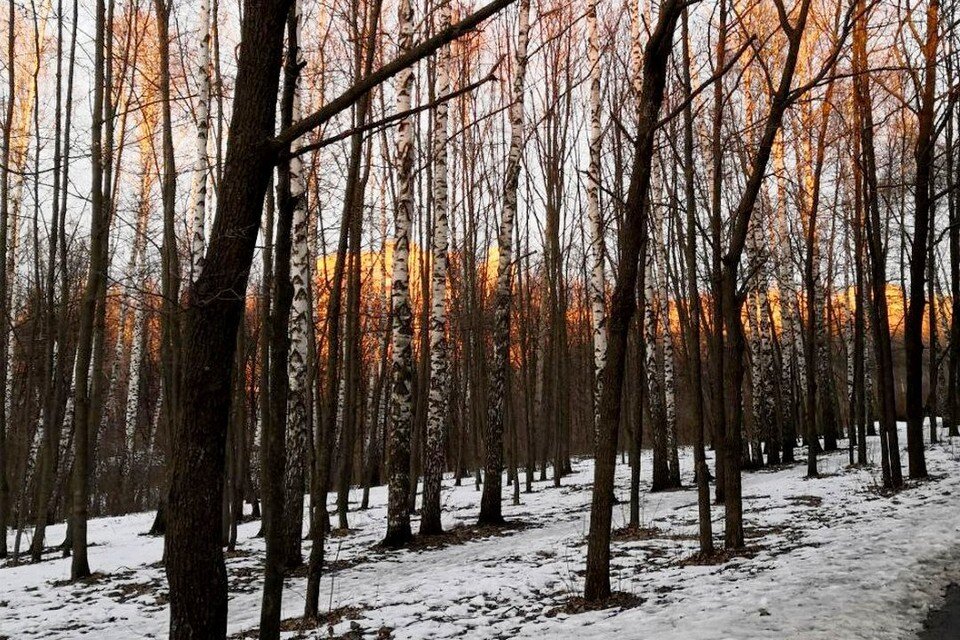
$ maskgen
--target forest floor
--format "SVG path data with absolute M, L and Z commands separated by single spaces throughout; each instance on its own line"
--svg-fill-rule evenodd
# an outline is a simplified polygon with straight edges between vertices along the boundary
M 649 452 L 643 458 L 642 528 L 615 533 L 612 554 L 612 586 L 620 594 L 606 610 L 586 610 L 576 598 L 582 590 L 593 461 L 578 459 L 559 489 L 551 481 L 535 483 L 533 494 L 521 494 L 520 506 L 504 505 L 504 515 L 515 525 L 498 532 L 473 528 L 481 496 L 469 478 L 458 488 L 445 479 L 444 523 L 453 535 L 424 541 L 407 551 L 386 551 L 377 547 L 385 528 L 385 488 L 372 489 L 369 510 L 350 512 L 350 530 L 328 538 L 327 556 L 333 569 L 323 575 L 321 606 L 330 612 L 320 626 L 300 622 L 306 579 L 288 578 L 284 591 L 285 638 L 377 638 L 640 638 L 714 640 L 759 638 L 904 640 L 917 637 L 929 612 L 942 606 L 947 585 L 960 580 L 960 437 L 927 447 L 930 480 L 912 484 L 891 498 L 879 494 L 879 468 L 848 469 L 846 450 L 822 456 L 819 480 L 804 480 L 805 465 L 745 473 L 743 481 L 746 551 L 708 563 L 693 562 L 697 547 L 697 508 L 689 449 L 681 457 L 685 490 L 648 494 Z M 144 536 L 153 519 L 152 512 L 90 521 L 90 562 L 96 576 L 81 583 L 68 583 L 69 563 L 52 550 L 43 563 L 0 567 L 0 638 L 166 638 L 168 615 L 161 539 Z M 260 522 L 241 524 L 237 549 L 227 560 L 230 584 L 229 632 L 235 638 L 255 637 L 262 586 L 263 539 L 256 538 Z M 618 466 L 618 496 L 626 500 L 630 469 Z M 629 511 L 625 502 L 614 507 L 614 528 L 624 527 Z M 713 507 L 715 537 L 722 537 L 722 508 Z M 59 541 L 65 532 L 61 524 L 49 530 L 49 540 Z M 869 443 L 871 459 L 878 459 L 879 442 L 874 437 Z M 352 493 L 351 508 L 359 505 L 360 491 Z

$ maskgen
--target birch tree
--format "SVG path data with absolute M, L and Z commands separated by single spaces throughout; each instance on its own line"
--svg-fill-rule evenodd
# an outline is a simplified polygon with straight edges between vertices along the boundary
M 604 265 L 605 253 L 603 217 L 600 206 L 600 173 L 602 134 L 601 123 L 601 61 L 597 17 L 598 0 L 587 0 L 587 15 L 589 111 L 589 162 L 587 174 L 587 209 L 591 232 L 590 243 L 590 296 L 595 380 L 593 393 L 595 414 L 598 408 L 606 350 L 605 305 L 605 282 Z M 598 413 L 595 421 L 599 424 Z
M 448 357 L 446 341 L 446 289 L 449 235 L 448 206 L 448 106 L 445 101 L 439 103 L 435 110 L 432 146 L 434 223 L 432 249 L 432 272 L 430 338 L 430 380 L 428 413 L 426 431 L 424 484 L 420 531 L 421 535 L 441 533 L 442 529 L 440 518 L 440 494 L 444 460 L 445 436 L 448 411 Z M 443 97 L 448 93 L 450 84 L 450 47 L 440 48 L 436 57 L 436 94 Z M 439 29 L 445 29 L 450 25 L 450 0 L 441 0 L 437 10 L 439 14 Z
M 520 0 L 518 6 L 518 31 L 509 110 L 510 138 L 503 196 L 503 206 L 498 235 L 498 258 L 494 305 L 493 365 L 485 427 L 483 431 L 484 455 L 484 482 L 478 524 L 498 525 L 503 523 L 502 501 L 503 435 L 507 373 L 509 363 L 511 298 L 511 279 L 513 227 L 517 211 L 518 192 L 524 142 L 524 90 L 527 62 L 527 50 L 530 24 L 529 20 L 530 0 Z
M 287 416 L 285 486 L 285 516 L 286 522 L 285 559 L 288 566 L 300 565 L 300 541 L 302 537 L 304 493 L 309 432 L 308 411 L 310 396 L 308 377 L 309 299 L 307 286 L 310 276 L 308 233 L 308 214 L 306 180 L 302 159 L 297 153 L 300 143 L 296 141 L 291 148 L 293 155 L 289 163 L 290 198 L 293 202 L 290 278 L 294 289 L 290 316 L 290 340 L 288 362 L 289 394 L 287 400 Z M 292 9 L 296 44 L 296 67 L 304 65 L 300 34 L 302 19 L 300 0 L 295 0 Z M 302 116 L 300 88 L 294 86 L 292 111 L 294 122 Z
M 188 214 L 190 229 L 190 281 L 194 280 L 202 270 L 205 245 L 205 239 L 207 188 L 209 173 L 208 141 L 211 81 L 210 64 L 210 15 L 209 0 L 200 0 L 199 15 L 200 47 L 197 71 L 198 96 L 196 114 L 196 156 L 193 172 L 190 204 Z
M 409 289 L 409 236 L 414 207 L 413 180 L 413 118 L 407 115 L 400 122 L 397 129 L 395 154 L 397 199 L 395 212 L 391 296 L 393 320 L 392 340 L 390 419 L 388 439 L 388 522 L 384 543 L 390 546 L 403 546 L 411 537 L 408 504 L 410 481 L 410 448 L 412 420 L 412 313 Z M 400 55 L 409 52 L 413 46 L 414 10 L 410 0 L 400 0 L 397 13 L 399 35 L 398 44 Z M 396 86 L 397 93 L 395 113 L 402 114 L 410 110 L 414 81 L 414 70 L 408 67 L 397 73 Z

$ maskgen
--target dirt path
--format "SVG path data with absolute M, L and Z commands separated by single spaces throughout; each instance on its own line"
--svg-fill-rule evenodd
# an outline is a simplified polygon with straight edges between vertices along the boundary
M 946 588 L 946 598 L 941 608 L 930 612 L 924 624 L 924 631 L 920 633 L 918 640 L 955 640 L 960 637 L 960 585 L 952 584 Z

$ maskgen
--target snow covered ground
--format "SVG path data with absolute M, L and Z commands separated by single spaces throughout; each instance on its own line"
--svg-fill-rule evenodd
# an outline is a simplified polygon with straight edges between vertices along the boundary
M 354 630 L 364 637 L 412 638 L 637 638 L 717 640 L 759 638 L 902 640 L 915 637 L 929 608 L 940 603 L 945 585 L 960 578 L 960 438 L 928 447 L 930 481 L 911 485 L 893 498 L 878 496 L 879 469 L 847 470 L 845 451 L 821 458 L 822 479 L 804 480 L 804 465 L 744 474 L 743 488 L 748 553 L 713 565 L 687 563 L 697 549 L 697 510 L 694 490 L 648 494 L 643 483 L 643 535 L 621 536 L 613 543 L 613 589 L 638 597 L 628 608 L 572 613 L 564 605 L 582 590 L 593 461 L 580 460 L 558 490 L 549 482 L 536 482 L 533 495 L 521 494 L 521 506 L 505 505 L 505 517 L 526 526 L 448 546 L 393 552 L 376 549 L 385 527 L 385 488 L 373 489 L 370 510 L 350 513 L 351 532 L 328 540 L 327 555 L 336 568 L 323 577 L 321 606 L 344 613 L 328 628 L 288 632 L 285 637 L 324 638 Z M 86 584 L 68 584 L 69 561 L 53 556 L 40 564 L 0 567 L 0 638 L 164 638 L 167 625 L 166 588 L 161 564 L 162 540 L 143 536 L 154 515 L 145 513 L 90 522 L 90 567 L 104 575 Z M 252 638 L 258 622 L 264 542 L 256 538 L 259 522 L 240 526 L 238 551 L 227 560 L 231 587 L 229 633 Z M 481 497 L 470 479 L 457 488 L 447 479 L 443 493 L 445 527 L 473 525 Z M 306 580 L 290 578 L 284 589 L 284 618 L 301 615 Z M 681 457 L 686 485 L 693 484 L 691 451 Z M 618 468 L 618 495 L 625 498 L 630 470 Z M 614 527 L 624 526 L 629 507 L 615 506 Z M 722 534 L 722 509 L 713 507 L 715 535 Z M 63 525 L 50 529 L 48 540 L 61 540 Z M 878 441 L 871 439 L 871 459 L 878 459 Z M 650 469 L 649 452 L 642 465 L 645 479 Z

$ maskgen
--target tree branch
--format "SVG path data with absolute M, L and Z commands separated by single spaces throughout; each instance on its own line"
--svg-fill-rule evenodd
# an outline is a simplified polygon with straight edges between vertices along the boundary
M 514 2 L 514 0 L 494 0 L 477 11 L 457 23 L 429 38 L 407 52 L 397 57 L 374 72 L 359 80 L 343 93 L 313 113 L 294 123 L 278 134 L 271 143 L 278 157 L 287 150 L 292 142 L 306 133 L 320 126 L 348 108 L 368 92 L 406 68 L 431 55 L 442 46 L 475 29 L 478 25 Z
M 292 152 L 286 151 L 281 153 L 280 160 L 297 157 L 325 147 L 348 138 L 356 134 L 383 128 L 395 122 L 432 108 L 470 92 L 486 83 L 496 79 L 495 72 L 501 61 L 499 60 L 486 76 L 468 85 L 440 97 L 431 102 L 425 103 L 399 113 L 394 113 L 386 117 L 346 130 L 335 135 L 304 146 Z

